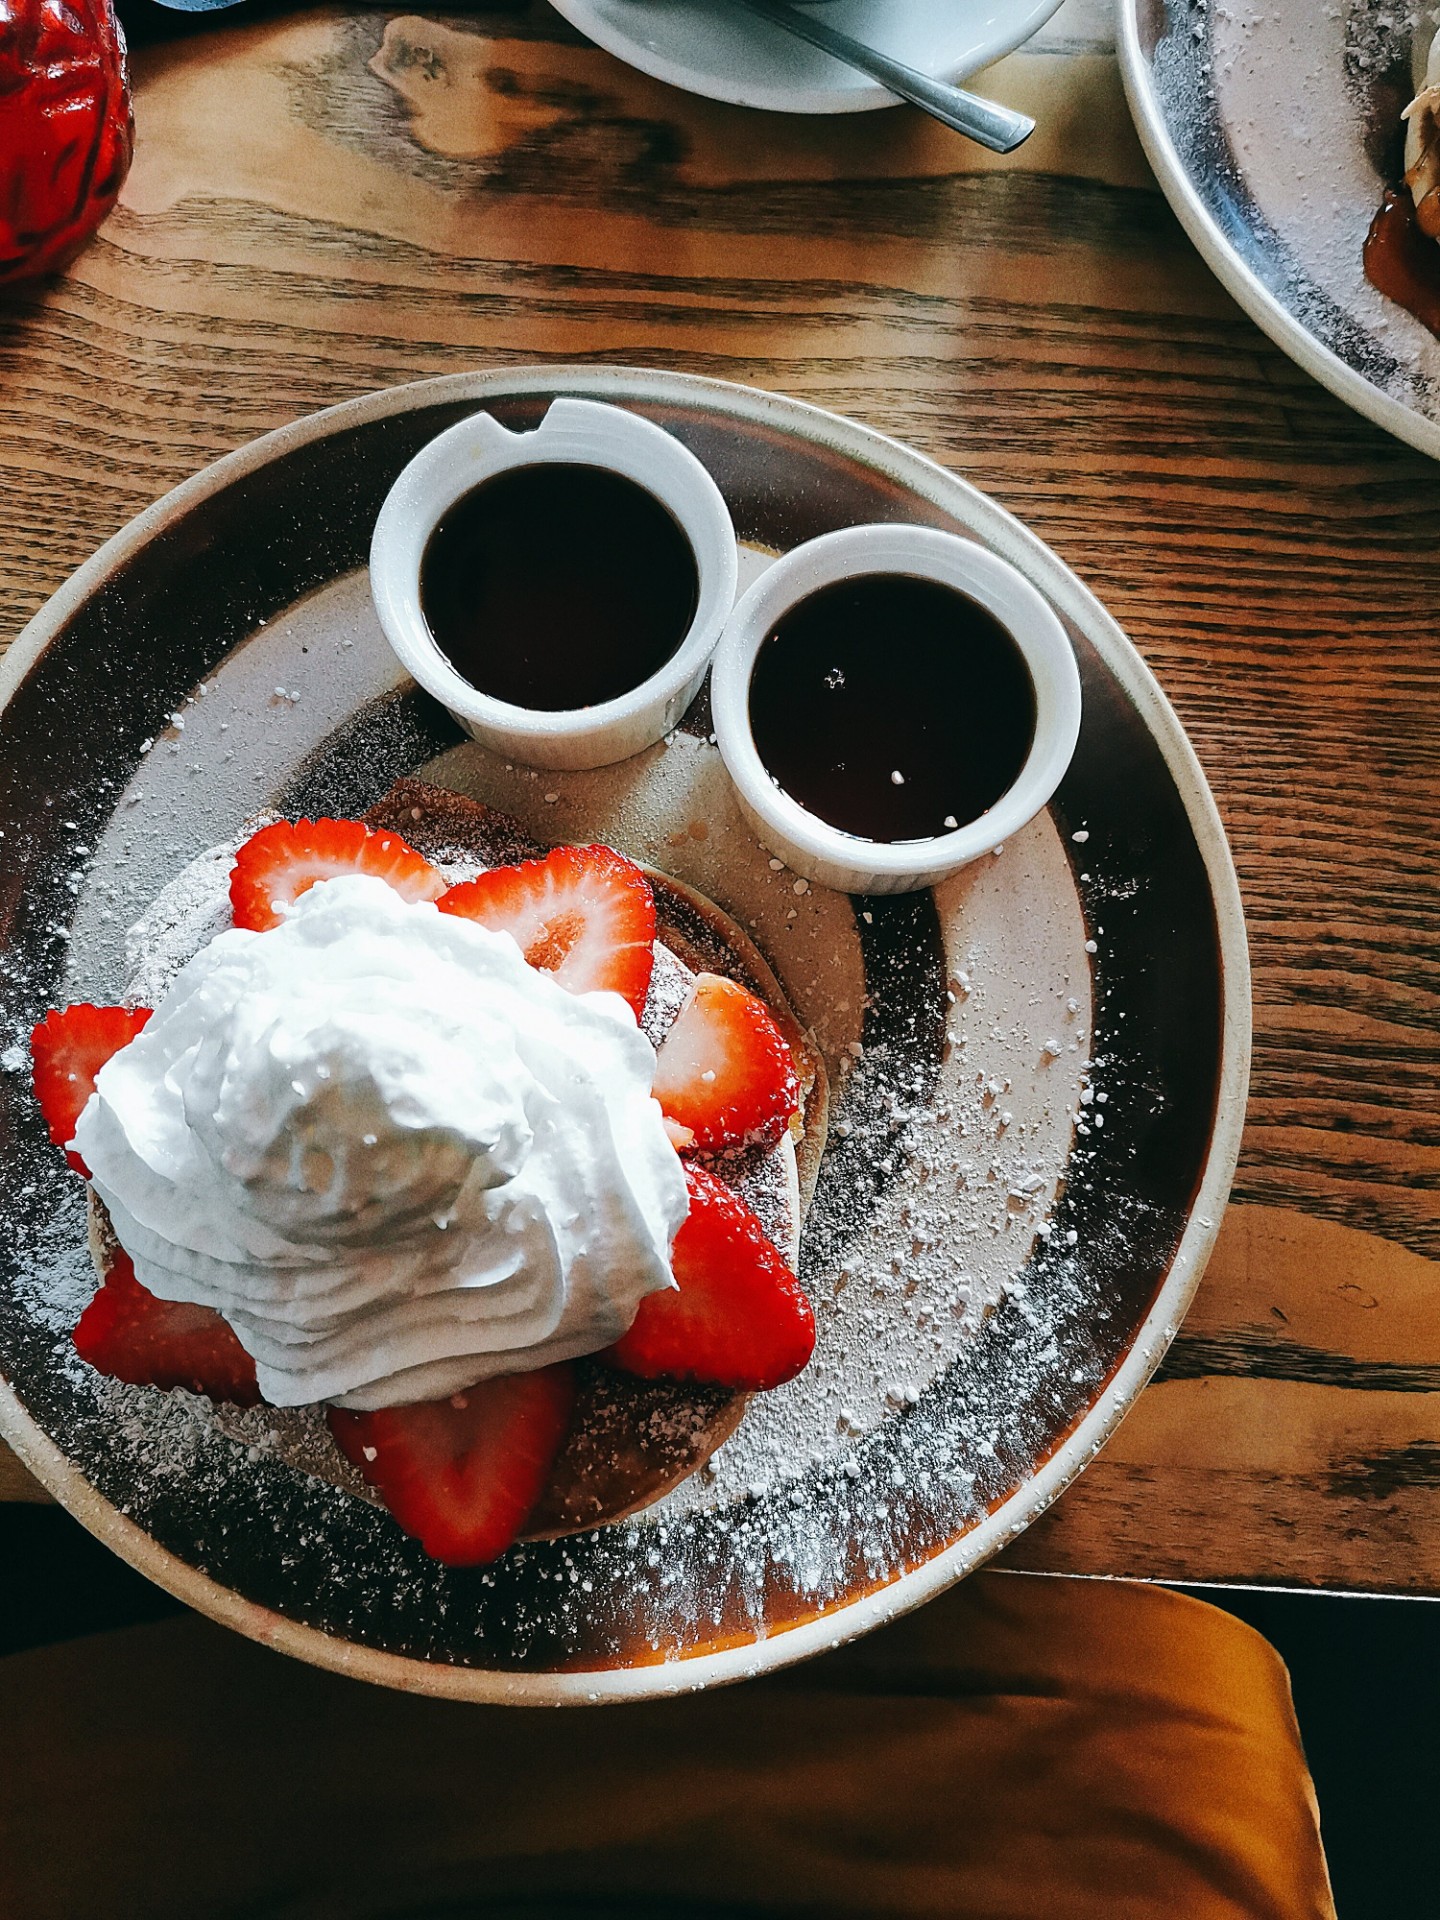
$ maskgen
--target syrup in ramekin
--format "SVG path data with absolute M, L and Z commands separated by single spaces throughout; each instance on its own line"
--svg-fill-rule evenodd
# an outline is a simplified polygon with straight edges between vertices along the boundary
M 698 606 L 699 572 L 691 542 L 667 508 L 647 489 L 622 474 L 593 465 L 555 461 L 505 469 L 466 493 L 443 514 L 426 544 L 420 571 L 420 605 L 436 643 L 458 673 L 476 690 L 517 707 L 553 711 L 590 707 L 620 697 L 643 683 L 676 654 L 689 630 Z
M 1036 724 L 1036 692 L 1024 657 L 1006 626 L 970 596 L 932 580 L 897 573 L 853 577 L 823 587 L 785 611 L 757 654 L 750 682 L 750 720 L 756 748 L 773 781 L 792 799 L 832 827 L 874 842 L 902 843 L 934 838 L 980 819 L 1014 785 L 1031 750 Z

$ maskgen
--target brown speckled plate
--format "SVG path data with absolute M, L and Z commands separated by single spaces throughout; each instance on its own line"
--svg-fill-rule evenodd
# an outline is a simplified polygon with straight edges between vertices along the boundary
M 1248 1057 L 1248 973 L 1237 885 L 1208 789 L 1178 723 L 1139 657 L 1098 604 L 1037 539 L 956 477 L 874 433 L 797 403 L 717 383 L 633 370 L 549 369 L 443 379 L 384 393 L 300 422 L 226 459 L 160 501 L 83 567 L 14 644 L 0 677 L 0 909 L 5 947 L 0 1044 L 0 1430 L 59 1500 L 124 1557 L 202 1611 L 307 1659 L 401 1687 L 479 1699 L 551 1704 L 672 1693 L 775 1668 L 865 1630 L 969 1572 L 1032 1520 L 1094 1455 L 1155 1367 L 1183 1314 L 1213 1240 L 1238 1150 Z M 73 1358 L 67 1333 L 91 1287 L 82 1190 L 47 1145 L 28 1087 L 23 1034 L 44 1007 L 121 990 L 124 930 L 184 860 L 233 834 L 257 807 L 357 812 L 410 772 L 505 807 L 541 839 L 605 838 L 695 887 L 748 929 L 826 1058 L 833 1092 L 831 1128 L 801 1251 L 821 1330 L 816 1362 L 799 1383 L 756 1400 L 707 1473 L 637 1519 L 594 1533 L 517 1549 L 490 1570 L 437 1567 L 375 1507 L 303 1468 L 304 1436 L 281 1439 L 268 1416 L 103 1381 Z M 861 520 L 907 520 L 962 530 L 1004 554 L 1048 595 L 1071 631 L 1083 673 L 1085 714 L 1078 754 L 1052 808 L 1003 851 L 930 895 L 850 901 L 777 871 L 738 818 L 699 708 L 675 737 L 616 770 L 541 776 L 490 758 L 398 673 L 370 611 L 363 569 L 374 515 L 395 474 L 425 440 L 482 404 L 513 426 L 533 424 L 558 392 L 605 398 L 663 423 L 708 463 L 731 504 L 749 572 L 802 538 Z

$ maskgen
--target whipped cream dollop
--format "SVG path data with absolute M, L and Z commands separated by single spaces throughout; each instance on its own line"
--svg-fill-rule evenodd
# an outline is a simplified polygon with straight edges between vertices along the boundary
M 402 898 L 381 881 L 356 874 L 311 887 L 271 932 L 223 931 L 182 967 L 141 1034 L 103 1067 L 74 1139 L 141 1283 L 159 1297 L 218 1308 L 255 1361 L 261 1393 L 277 1407 L 325 1400 L 364 1410 L 446 1396 L 490 1376 L 533 1368 L 603 1348 L 626 1330 L 643 1296 L 673 1284 L 668 1247 L 687 1211 L 686 1179 L 650 1091 L 656 1057 L 627 1004 L 613 993 L 572 994 L 526 963 L 512 938 Z

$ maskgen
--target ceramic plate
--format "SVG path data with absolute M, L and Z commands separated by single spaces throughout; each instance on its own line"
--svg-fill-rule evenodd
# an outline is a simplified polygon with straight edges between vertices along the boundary
M 1172 206 L 1207 261 L 1236 300 L 1294 360 L 1355 409 L 1422 451 L 1440 457 L 1440 338 L 1371 287 L 1364 277 L 1361 248 L 1386 189 L 1402 175 L 1400 112 L 1416 89 L 1416 57 L 1432 31 L 1428 14 L 1384 0 L 1342 0 L 1324 7 L 1311 0 L 1253 0 L 1215 7 L 1203 0 L 1121 0 L 1119 46 L 1127 90 L 1143 144 Z
M 843 64 L 724 0 L 551 0 L 556 9 L 591 40 L 634 67 L 665 82 L 722 102 L 787 112 L 821 114 L 862 111 L 897 104 L 895 95 Z M 822 0 L 803 10 L 824 14 L 827 23 L 937 79 L 958 82 L 1029 39 L 1056 11 L 1061 0 Z
M 386 392 L 304 420 L 222 461 L 159 502 L 80 570 L 18 639 L 4 664 L 0 738 L 5 1030 L 0 1036 L 0 1429 L 55 1495 L 124 1557 L 199 1609 L 308 1659 L 410 1688 L 473 1698 L 551 1702 L 670 1693 L 773 1668 L 850 1637 L 945 1587 L 1021 1530 L 1091 1458 L 1154 1369 L 1194 1290 L 1229 1186 L 1241 1127 L 1249 1038 L 1248 966 L 1234 873 L 1205 782 L 1174 716 L 1138 656 L 1097 603 L 1035 537 L 955 476 L 871 432 L 785 399 L 702 380 L 623 370 L 553 369 L 455 377 Z M 257 809 L 354 812 L 411 772 L 504 806 L 544 840 L 606 839 L 697 886 L 748 928 L 826 1055 L 833 1091 L 830 1138 L 805 1228 L 801 1266 L 821 1323 L 817 1360 L 791 1387 L 757 1399 L 709 1471 L 636 1520 L 456 1573 L 429 1562 L 380 1509 L 334 1486 L 293 1420 L 106 1381 L 75 1360 L 68 1333 L 92 1287 L 81 1188 L 48 1146 L 27 1084 L 26 1027 L 47 1006 L 119 992 L 123 931 L 181 862 L 230 835 Z M 528 427 L 562 391 L 617 402 L 665 425 L 707 463 L 729 501 L 751 571 L 796 542 L 844 524 L 895 519 L 961 530 L 1010 558 L 1052 601 L 1075 643 L 1085 687 L 1081 745 L 1053 806 L 1005 848 L 931 894 L 854 900 L 806 885 L 771 861 L 742 823 L 709 736 L 704 697 L 676 735 L 616 769 L 541 775 L 487 755 L 399 671 L 370 608 L 364 564 L 374 516 L 396 473 L 426 440 L 478 406 Z

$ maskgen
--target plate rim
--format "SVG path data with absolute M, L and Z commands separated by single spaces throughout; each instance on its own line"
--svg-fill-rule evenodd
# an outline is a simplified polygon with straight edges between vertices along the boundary
M 1117 48 L 1125 94 L 1145 155 L 1169 204 L 1207 265 L 1246 313 L 1299 367 L 1351 408 L 1422 453 L 1440 460 L 1440 425 L 1387 394 L 1309 331 L 1251 270 L 1225 236 L 1193 184 L 1171 135 L 1153 80 L 1153 66 L 1142 48 L 1139 12 L 1146 0 L 1119 0 Z
M 0 1435 L 61 1505 L 122 1558 L 184 1603 L 257 1641 L 330 1670 L 407 1691 L 495 1704 L 572 1705 L 668 1697 L 773 1672 L 849 1641 L 917 1607 L 984 1563 L 1034 1521 L 1099 1453 L 1156 1369 L 1182 1321 L 1215 1243 L 1237 1163 L 1245 1114 L 1251 1039 L 1250 970 L 1239 883 L 1214 797 L 1178 717 L 1137 649 L 1097 598 L 1038 535 L 960 475 L 871 427 L 766 389 L 665 370 L 566 363 L 447 374 L 378 390 L 301 417 L 232 451 L 168 491 L 104 543 L 29 620 L 0 662 L 1 711 L 68 616 L 123 560 L 177 516 L 295 447 L 417 407 L 557 390 L 670 405 L 698 403 L 743 422 L 765 420 L 870 466 L 949 511 L 962 501 L 969 526 L 1023 572 L 1088 635 L 1159 747 L 1195 836 L 1215 911 L 1222 1000 L 1219 1079 L 1206 1158 L 1178 1247 L 1136 1337 L 1084 1416 L 1027 1482 L 948 1548 L 842 1606 L 744 1645 L 617 1668 L 514 1672 L 431 1662 L 342 1640 L 248 1600 L 166 1549 L 101 1495 L 25 1410 L 11 1384 L 0 1375 Z
M 806 88 L 782 87 L 760 91 L 706 75 L 652 51 L 596 14 L 594 0 L 549 0 L 555 11 L 593 43 L 630 67 L 664 83 L 703 98 L 760 111 L 822 116 L 872 111 L 903 104 L 899 96 L 878 84 L 842 90 L 817 86 Z M 1033 0 L 1022 27 L 995 35 L 981 59 L 941 64 L 931 77 L 957 84 L 1024 45 L 1058 10 L 1063 0 Z

